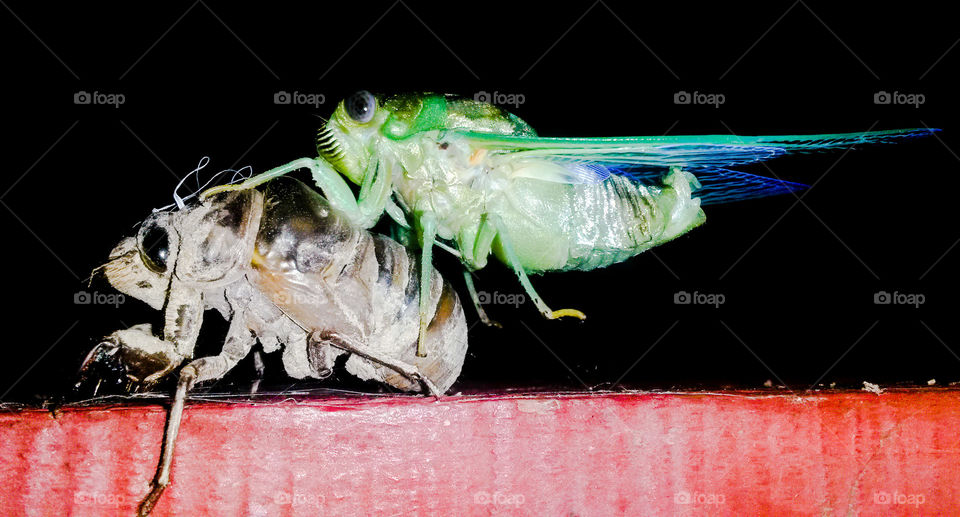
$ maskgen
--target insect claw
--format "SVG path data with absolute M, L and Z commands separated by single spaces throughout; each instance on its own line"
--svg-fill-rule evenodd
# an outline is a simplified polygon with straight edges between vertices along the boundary
M 418 339 L 416 352 L 416 356 L 422 358 L 427 356 L 427 353 L 425 345 L 426 339 L 426 332 L 428 323 L 424 322 L 422 318 L 421 320 L 420 331 Z
M 586 320 L 586 315 L 582 312 L 578 310 L 574 309 L 562 309 L 558 310 L 555 310 L 549 313 L 544 314 L 546 318 L 551 319 L 558 319 L 564 317 L 571 317 L 576 318 L 582 320 Z
M 151 491 L 141 502 L 138 507 L 137 512 L 138 517 L 145 517 L 149 515 L 162 494 L 166 486 L 154 481 L 151 485 Z
M 475 307 L 477 310 L 480 321 L 485 325 L 490 327 L 503 328 L 502 324 L 497 321 L 490 318 L 479 304 L 475 305 Z
M 416 379 L 422 386 L 427 395 L 432 396 L 436 399 L 441 398 L 441 394 L 435 385 L 427 378 L 418 372 L 413 375 Z

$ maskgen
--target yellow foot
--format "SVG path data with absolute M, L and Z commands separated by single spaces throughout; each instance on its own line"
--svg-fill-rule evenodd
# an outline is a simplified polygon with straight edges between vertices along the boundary
M 560 310 L 555 310 L 550 313 L 544 314 L 546 318 L 551 319 L 558 319 L 564 317 L 570 317 L 577 318 L 581 320 L 586 320 L 586 315 L 582 312 L 575 309 L 562 309 Z

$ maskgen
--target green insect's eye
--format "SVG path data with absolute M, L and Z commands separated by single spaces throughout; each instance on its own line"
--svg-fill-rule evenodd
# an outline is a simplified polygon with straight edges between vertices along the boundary
M 370 121 L 373 117 L 376 107 L 376 100 L 373 94 L 365 90 L 361 90 L 346 98 L 344 102 L 344 107 L 347 114 L 355 121 L 359 123 L 365 123 Z
M 159 226 L 152 226 L 144 232 L 140 244 L 141 256 L 148 267 L 158 273 L 162 273 L 166 271 L 170 248 L 170 240 L 167 230 Z

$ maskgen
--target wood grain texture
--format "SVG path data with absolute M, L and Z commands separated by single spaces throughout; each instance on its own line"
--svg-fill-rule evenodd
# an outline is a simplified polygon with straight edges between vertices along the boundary
M 960 390 L 918 389 L 882 392 L 834 392 L 799 396 L 742 392 L 704 393 L 538 393 L 518 395 L 446 397 L 440 400 L 412 397 L 320 398 L 262 403 L 194 403 L 186 409 L 174 463 L 172 484 L 158 504 L 156 515 L 691 515 L 955 515 L 960 507 Z M 56 419 L 47 411 L 25 410 L 0 413 L 0 511 L 6 515 L 129 515 L 146 491 L 158 458 L 164 413 L 161 406 L 64 408 Z

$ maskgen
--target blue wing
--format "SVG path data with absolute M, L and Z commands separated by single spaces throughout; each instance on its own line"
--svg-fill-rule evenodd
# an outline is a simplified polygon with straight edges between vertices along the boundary
M 808 185 L 721 168 L 704 168 L 697 170 L 695 175 L 700 183 L 700 188 L 696 189 L 695 195 L 700 198 L 702 205 L 718 204 L 789 193 L 807 189 Z

